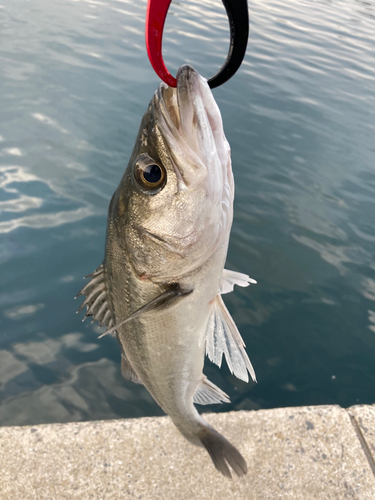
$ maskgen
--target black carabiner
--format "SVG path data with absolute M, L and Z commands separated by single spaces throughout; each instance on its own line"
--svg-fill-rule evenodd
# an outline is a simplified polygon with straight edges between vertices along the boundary
M 224 64 L 217 74 L 208 80 L 208 83 L 211 89 L 218 87 L 230 79 L 237 71 L 240 67 L 246 53 L 249 31 L 249 20 L 247 0 L 222 0 L 226 10 L 228 17 L 230 29 L 230 45 L 228 55 Z

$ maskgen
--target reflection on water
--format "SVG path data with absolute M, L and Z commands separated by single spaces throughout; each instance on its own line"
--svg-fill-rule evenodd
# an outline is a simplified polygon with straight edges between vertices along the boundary
M 221 370 L 207 363 L 205 374 L 231 396 L 232 404 L 214 408 L 220 411 L 294 405 L 336 403 L 344 405 L 375 402 L 375 307 L 374 220 L 375 198 L 375 52 L 375 1 L 309 2 L 305 1 L 257 3 L 249 0 L 251 27 L 248 54 L 237 76 L 215 92 L 231 147 L 236 185 L 235 217 L 226 267 L 248 273 L 259 281 L 257 287 L 236 290 L 225 298 L 245 340 L 259 383 L 246 384 L 233 378 L 225 367 Z M 73 297 L 82 286 L 82 276 L 93 271 L 103 258 L 107 206 L 129 158 L 142 114 L 159 82 L 147 59 L 143 37 L 146 0 L 134 2 L 127 0 L 25 1 L 4 0 L 0 12 L 1 37 L 0 124 L 0 421 L 2 425 L 153 415 L 162 413 L 144 388 L 121 379 L 118 348 L 113 338 L 96 339 L 100 331 L 96 325 L 82 324 Z M 191 62 L 206 78 L 215 74 L 227 56 L 230 29 L 220 0 L 188 0 L 172 3 L 166 25 L 163 49 L 168 68 L 174 73 L 182 62 Z

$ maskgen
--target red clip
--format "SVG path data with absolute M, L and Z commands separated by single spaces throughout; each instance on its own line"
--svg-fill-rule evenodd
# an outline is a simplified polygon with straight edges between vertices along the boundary
M 168 71 L 163 60 L 162 53 L 162 38 L 165 20 L 171 0 L 148 0 L 146 19 L 146 45 L 149 59 L 153 68 L 159 77 L 168 85 L 172 87 L 177 87 L 177 81 Z
M 222 0 L 228 16 L 230 31 L 230 43 L 228 55 L 224 64 L 216 75 L 207 80 L 211 89 L 223 84 L 231 78 L 239 68 L 245 55 L 248 40 L 249 28 L 249 21 L 247 0 Z M 168 85 L 172 87 L 177 87 L 177 81 L 168 71 L 164 63 L 162 55 L 162 38 L 165 20 L 171 0 L 148 0 L 146 19 L 146 43 L 148 55 L 152 66 L 159 77 Z

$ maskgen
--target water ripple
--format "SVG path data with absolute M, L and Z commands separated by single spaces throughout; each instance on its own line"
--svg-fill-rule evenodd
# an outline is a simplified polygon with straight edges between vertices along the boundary
M 374 217 L 375 202 L 374 143 L 375 117 L 375 2 L 355 0 L 304 0 L 256 2 L 249 0 L 250 34 L 248 53 L 238 73 L 226 85 L 214 90 L 231 148 L 236 187 L 235 215 L 227 266 L 256 277 L 258 286 L 238 291 L 225 298 L 246 343 L 260 382 L 256 387 L 233 381 L 229 373 L 207 365 L 207 376 L 232 396 L 231 409 L 334 403 L 344 406 L 374 401 L 375 310 Z M 146 56 L 144 38 L 145 0 L 56 0 L 4 1 L 1 9 L 0 152 L 0 346 L 0 423 L 10 424 L 156 414 L 160 411 L 145 391 L 121 379 L 118 348 L 112 338 L 98 344 L 96 327 L 80 324 L 72 298 L 82 286 L 81 276 L 94 270 L 102 260 L 108 204 L 129 159 L 141 118 L 159 82 Z M 165 28 L 163 52 L 168 67 L 174 74 L 182 62 L 191 62 L 206 78 L 214 74 L 224 62 L 229 46 L 229 27 L 223 4 L 216 0 L 172 1 Z

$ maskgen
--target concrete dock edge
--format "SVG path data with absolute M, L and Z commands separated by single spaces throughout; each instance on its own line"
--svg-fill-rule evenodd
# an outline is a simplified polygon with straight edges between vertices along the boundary
M 135 499 L 189 500 L 198 499 L 231 499 L 266 500 L 270 499 L 317 500 L 346 499 L 375 500 L 375 404 L 344 409 L 338 406 L 303 407 L 215 414 L 204 414 L 207 420 L 237 446 L 247 460 L 249 471 L 244 478 L 226 479 L 216 472 L 206 451 L 191 445 L 179 434 L 168 417 L 147 418 L 0 428 L 0 500 L 89 499 L 102 500 Z

